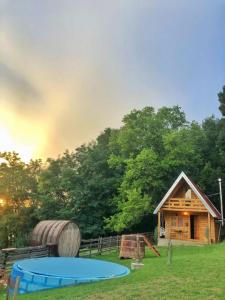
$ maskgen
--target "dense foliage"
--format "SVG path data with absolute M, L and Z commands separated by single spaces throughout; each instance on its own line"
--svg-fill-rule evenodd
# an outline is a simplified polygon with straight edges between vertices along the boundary
M 218 96 L 220 104 L 219 108 L 223 116 L 225 116 L 225 85 L 223 88 L 223 91 L 218 94 Z
M 24 164 L 16 153 L 9 153 L 5 152 L 0 154 L 1 162 L 0 167 L 0 196 L 1 200 L 0 211 L 1 216 L 0 221 L 0 247 L 7 247 L 13 245 L 22 245 L 26 243 L 29 236 L 30 229 L 37 220 L 36 214 L 36 210 L 38 206 L 37 198 L 38 188 L 38 179 L 41 169 L 41 160 L 32 161 L 32 159 L 29 164 Z
M 93 237 L 115 232 L 129 231 L 144 220 L 150 220 L 154 218 L 151 214 L 155 206 L 182 170 L 200 185 L 208 195 L 219 192 L 217 178 L 221 177 L 225 183 L 225 118 L 217 119 L 211 116 L 199 124 L 195 122 L 188 123 L 183 112 L 179 106 L 169 108 L 163 107 L 156 111 L 151 107 L 147 107 L 141 110 L 134 110 L 123 118 L 123 124 L 119 130 L 106 129 L 95 141 L 87 145 L 83 145 L 71 153 L 67 151 L 61 156 L 55 159 L 48 159 L 44 165 L 40 160 L 32 161 L 28 164 L 23 163 L 16 153 L 0 153 L 1 160 L 0 167 L 0 215 L 0 247 L 24 243 L 31 229 L 38 220 L 47 219 L 70 219 L 79 224 L 83 237 Z M 212 200 L 217 206 L 219 202 L 218 196 L 212 196 Z M 153 228 L 142 228 L 147 231 Z M 219 96 L 222 101 L 224 96 Z

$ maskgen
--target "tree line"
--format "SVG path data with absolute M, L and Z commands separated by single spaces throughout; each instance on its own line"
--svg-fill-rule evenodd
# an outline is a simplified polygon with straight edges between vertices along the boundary
M 178 175 L 183 171 L 199 184 L 208 195 L 218 193 L 217 177 L 225 181 L 225 86 L 222 92 L 218 94 L 222 118 L 209 117 L 200 123 L 187 121 L 185 114 L 179 106 L 161 108 L 156 111 L 153 107 L 146 107 L 141 110 L 133 110 L 123 118 L 121 128 L 117 129 L 106 128 L 93 142 L 83 145 L 72 152 L 66 151 L 56 159 L 50 158 L 45 162 L 41 160 L 32 160 L 28 163 L 24 163 L 16 152 L 0 152 L 0 248 L 4 247 L 25 245 L 29 239 L 29 235 L 33 227 L 39 220 L 48 219 L 70 219 L 79 225 L 83 237 L 95 237 L 102 235 L 131 231 L 138 228 L 148 232 L 154 224 L 153 210 Z M 210 200 L 219 208 L 219 197 L 214 195 Z

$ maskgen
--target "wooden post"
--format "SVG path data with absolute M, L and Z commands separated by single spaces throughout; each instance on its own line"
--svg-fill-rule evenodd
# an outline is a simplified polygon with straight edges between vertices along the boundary
M 100 254 L 100 237 L 98 237 L 98 241 L 97 250 L 97 254 Z
M 16 297 L 18 292 L 20 281 L 20 277 L 18 276 L 17 275 L 14 289 L 13 298 L 13 300 L 16 300 Z
M 120 249 L 119 240 L 119 235 L 117 235 L 117 251 L 119 254 L 119 247 Z
M 110 250 L 111 250 L 112 240 L 112 236 L 110 236 L 109 245 Z
M 160 237 L 160 222 L 161 224 L 160 215 L 160 210 L 158 213 L 158 240 Z
M 6 300 L 9 300 L 10 298 L 10 288 L 14 289 L 13 290 L 13 300 L 17 300 L 16 299 L 17 296 L 20 283 L 20 276 L 17 276 L 15 281 L 13 281 L 9 276 L 8 278 L 7 287 Z
M 102 237 L 99 237 L 98 242 L 98 254 L 101 255 L 102 253 Z
M 92 247 L 92 241 L 90 241 L 89 248 L 89 257 L 91 257 Z
M 6 296 L 6 300 L 9 300 L 10 298 L 10 279 L 11 281 L 10 277 L 10 275 L 7 280 L 7 289 Z
M 222 225 L 220 222 L 219 227 L 217 241 L 219 243 L 221 239 L 220 240 L 221 234 L 221 229 Z
M 170 265 L 171 265 L 172 261 L 172 244 L 171 240 L 169 240 L 168 245 L 168 253 L 167 264 Z
M 211 244 L 211 216 L 209 212 L 208 215 L 208 243 Z

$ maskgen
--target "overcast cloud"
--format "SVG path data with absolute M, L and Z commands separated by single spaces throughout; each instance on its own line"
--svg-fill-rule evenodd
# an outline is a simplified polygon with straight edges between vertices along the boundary
M 56 155 L 63 152 L 66 148 L 74 149 L 82 143 L 91 141 L 106 127 L 120 127 L 122 116 L 132 109 L 150 105 L 154 107 L 180 105 L 187 113 L 189 119 L 201 120 L 213 113 L 219 116 L 217 98 L 217 94 L 225 83 L 225 20 L 224 16 L 225 4 L 222 0 L 197 0 L 186 1 L 174 0 L 134 1 L 130 0 L 118 1 L 85 1 L 59 0 L 39 1 L 31 0 L 9 1 L 0 1 L 1 8 L 0 23 L 0 100 L 4 109 L 12 111 L 19 122 L 24 119 L 31 128 L 34 121 L 34 132 L 39 124 L 45 141 L 38 149 L 34 155 L 44 157 Z

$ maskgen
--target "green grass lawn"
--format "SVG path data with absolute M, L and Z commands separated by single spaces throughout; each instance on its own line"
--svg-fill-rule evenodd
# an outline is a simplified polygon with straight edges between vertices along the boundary
M 86 284 L 70 287 L 51 290 L 19 296 L 18 299 L 53 300 L 59 300 L 63 299 L 67 300 L 78 299 L 100 300 L 123 299 L 139 299 L 143 300 L 156 299 L 214 299 L 225 299 L 225 243 L 217 245 L 193 247 L 187 246 L 173 247 L 172 265 L 167 265 L 167 248 L 159 248 L 162 257 L 156 257 L 150 252 L 146 252 L 146 257 L 143 261 L 144 265 L 143 269 L 132 271 L 128 276 L 116 279 L 108 280 L 96 283 Z M 105 255 L 97 258 L 120 263 L 130 267 L 132 260 L 119 260 L 115 254 Z

